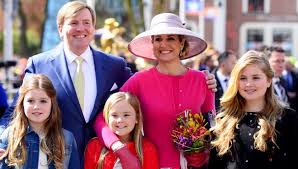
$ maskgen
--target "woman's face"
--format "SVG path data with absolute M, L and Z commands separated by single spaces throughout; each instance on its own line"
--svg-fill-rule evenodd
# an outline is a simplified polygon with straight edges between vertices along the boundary
M 181 42 L 178 36 L 179 35 L 154 35 L 152 41 L 153 45 L 153 49 L 154 55 L 160 63 L 161 62 L 165 62 L 178 61 L 180 62 L 179 54 L 184 42 Z
M 264 100 L 265 94 L 268 88 L 271 84 L 271 82 L 265 74 L 259 67 L 259 65 L 248 65 L 248 66 L 244 68 L 240 74 L 240 78 L 238 83 L 238 87 L 239 93 L 246 101 L 255 102 L 263 102 Z

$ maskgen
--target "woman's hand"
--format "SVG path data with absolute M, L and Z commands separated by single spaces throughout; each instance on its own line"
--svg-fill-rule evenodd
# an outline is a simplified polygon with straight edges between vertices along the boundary
M 136 156 L 132 154 L 126 145 L 125 145 L 118 147 L 114 152 L 120 160 L 121 165 L 123 169 L 141 169 L 141 165 L 140 162 Z
M 209 158 L 209 151 L 202 151 L 204 152 L 192 153 L 185 153 L 184 156 L 185 157 L 187 161 L 187 165 L 190 166 L 194 167 L 199 168 L 206 164 L 208 162 Z
M 218 91 L 217 90 L 216 86 L 217 87 L 215 76 L 207 70 L 203 70 L 204 74 L 205 72 L 206 82 L 207 84 L 209 89 L 210 89 L 214 92 Z

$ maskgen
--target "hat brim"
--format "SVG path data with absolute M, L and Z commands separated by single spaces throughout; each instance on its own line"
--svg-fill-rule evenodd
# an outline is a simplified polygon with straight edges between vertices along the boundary
M 189 30 L 182 28 L 173 27 L 169 27 L 165 29 L 154 29 L 146 31 L 142 33 L 141 33 L 132 40 L 128 45 L 128 50 L 133 54 L 139 57 L 141 57 L 147 59 L 156 60 L 156 58 L 154 55 L 153 50 L 153 46 L 151 38 L 152 35 L 173 34 L 178 35 L 184 35 L 189 45 L 188 52 L 186 56 L 182 58 L 181 59 L 181 60 L 189 58 L 197 55 L 203 52 L 207 47 L 207 43 L 196 34 L 193 32 Z

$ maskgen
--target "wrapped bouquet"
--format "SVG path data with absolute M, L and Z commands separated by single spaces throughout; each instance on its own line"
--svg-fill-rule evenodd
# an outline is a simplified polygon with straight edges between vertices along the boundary
M 208 149 L 209 149 L 209 145 L 211 137 L 209 131 L 206 127 L 207 123 L 202 114 L 203 113 L 194 113 L 190 110 L 186 110 L 182 112 L 181 112 L 177 118 L 176 117 L 176 122 L 173 129 L 171 134 L 172 138 L 172 139 L 178 150 L 184 153 L 193 153 L 202 152 Z

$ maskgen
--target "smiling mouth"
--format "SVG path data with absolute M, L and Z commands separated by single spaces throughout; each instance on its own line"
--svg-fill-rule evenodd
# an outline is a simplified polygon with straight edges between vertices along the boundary
M 254 89 L 250 89 L 248 90 L 244 90 L 246 93 L 251 94 L 257 91 Z
M 79 38 L 79 39 L 87 37 L 87 35 L 76 35 L 73 37 L 78 38 Z
M 117 129 L 123 129 L 127 127 L 128 126 L 121 126 L 123 127 L 116 126 Z
M 172 51 L 168 50 L 163 50 L 165 51 L 160 51 L 161 54 L 168 54 Z
M 42 115 L 44 113 L 38 112 L 34 112 L 31 114 L 36 115 Z

